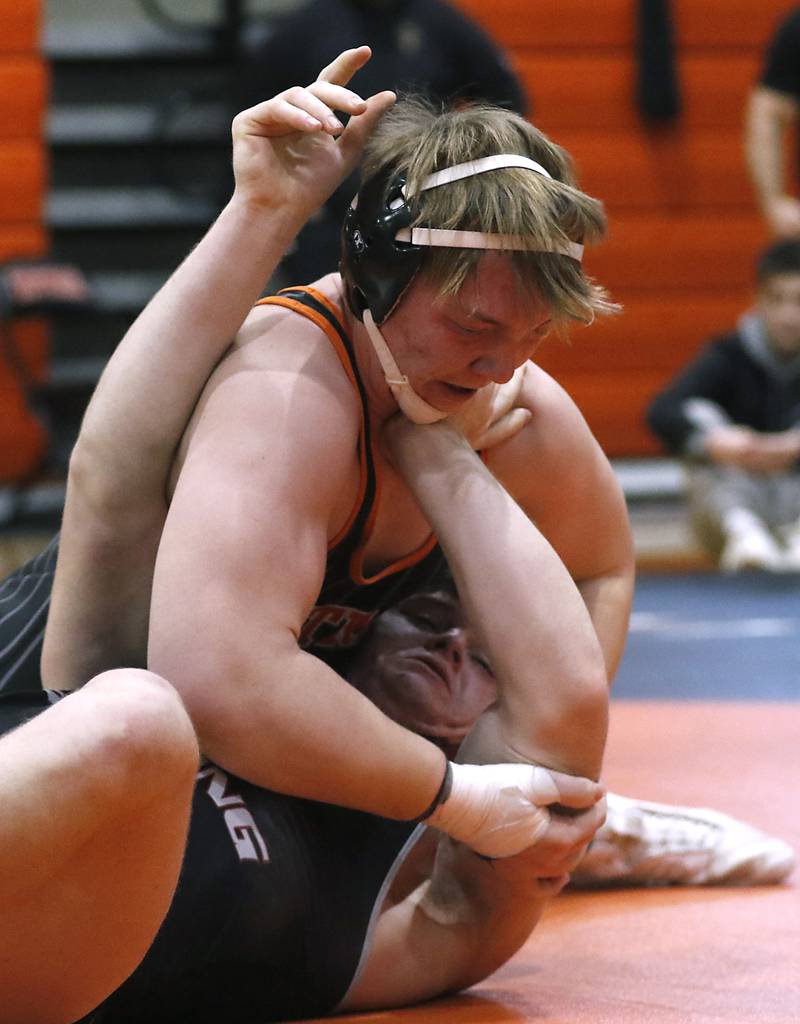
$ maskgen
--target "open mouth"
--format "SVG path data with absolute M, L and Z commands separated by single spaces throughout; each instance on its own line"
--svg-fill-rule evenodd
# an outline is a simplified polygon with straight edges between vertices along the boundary
M 457 385 L 445 382 L 442 382 L 444 387 L 455 396 L 461 398 L 468 398 L 475 394 L 477 389 L 473 388 L 462 387 Z

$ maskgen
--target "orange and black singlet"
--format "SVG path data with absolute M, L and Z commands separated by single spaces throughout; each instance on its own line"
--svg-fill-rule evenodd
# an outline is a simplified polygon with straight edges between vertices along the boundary
M 363 558 L 374 524 L 381 488 L 380 474 L 377 469 L 367 410 L 366 394 L 355 359 L 352 342 L 343 325 L 340 311 L 325 296 L 311 288 L 291 288 L 261 300 L 260 304 L 280 305 L 308 318 L 322 330 L 334 349 L 348 378 L 359 396 L 361 407 L 361 426 L 358 445 L 360 468 L 359 496 L 346 524 L 329 546 L 324 581 L 317 601 L 302 628 L 300 646 L 320 657 L 327 658 L 356 644 L 372 620 L 378 613 L 431 584 L 442 567 L 444 557 L 433 535 L 415 551 L 372 576 L 364 576 Z

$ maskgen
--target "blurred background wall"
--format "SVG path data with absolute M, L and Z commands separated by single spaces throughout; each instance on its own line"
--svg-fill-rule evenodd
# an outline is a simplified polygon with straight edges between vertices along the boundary
M 643 411 L 652 395 L 697 351 L 710 334 L 730 328 L 746 304 L 752 288 L 753 256 L 769 240 L 754 203 L 741 149 L 745 96 L 757 77 L 764 46 L 780 15 L 791 6 L 786 0 L 673 0 L 671 6 L 681 110 L 671 122 L 646 121 L 637 106 L 637 25 L 635 0 L 563 0 L 531 3 L 526 0 L 457 0 L 459 6 L 490 30 L 509 53 L 532 98 L 535 123 L 574 154 L 583 188 L 605 201 L 611 222 L 610 241 L 588 257 L 587 265 L 625 307 L 624 316 L 574 332 L 571 347 L 547 345 L 536 358 L 561 381 L 580 406 L 609 456 L 657 454 L 660 448 L 643 423 Z
M 43 219 L 47 185 L 46 180 L 47 153 L 44 129 L 47 98 L 47 66 L 40 44 L 41 0 L 5 0 L 0 7 L 0 262 L 13 258 L 37 256 L 45 252 L 47 245 Z M 0 481 L 18 478 L 42 460 L 46 447 L 46 435 L 41 422 L 27 406 L 24 381 L 32 379 L 40 380 L 44 377 L 47 339 L 43 323 L 29 319 L 23 322 L 0 324 Z
M 49 333 L 31 316 L 4 326 L 4 357 L 0 363 L 0 481 L 25 479 L 32 473 L 63 474 L 83 408 L 105 361 L 137 312 L 202 234 L 229 190 L 229 120 L 237 66 L 245 49 L 298 0 L 0 0 L 0 259 L 42 254 L 80 266 L 92 288 L 92 308 L 50 318 Z M 505 48 L 532 98 L 533 120 L 575 155 L 582 186 L 607 202 L 611 239 L 588 259 L 588 266 L 626 308 L 622 317 L 574 333 L 570 346 L 552 343 L 542 350 L 541 361 L 573 394 L 609 455 L 616 458 L 659 453 L 641 417 L 649 398 L 712 332 L 729 327 L 748 300 L 753 256 L 766 239 L 745 174 L 741 143 L 744 97 L 756 77 L 763 46 L 779 15 L 789 6 L 784 0 L 674 0 L 671 6 L 680 109 L 674 118 L 655 121 L 644 116 L 635 96 L 641 69 L 636 0 L 454 0 Z M 20 391 L 20 371 L 25 373 L 28 393 Z

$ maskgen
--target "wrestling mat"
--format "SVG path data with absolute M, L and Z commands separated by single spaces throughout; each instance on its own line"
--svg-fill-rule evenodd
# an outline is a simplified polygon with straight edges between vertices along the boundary
M 800 579 L 698 575 L 642 577 L 638 583 L 630 641 L 615 690 L 605 776 L 609 789 L 644 799 L 718 808 L 784 838 L 800 850 Z M 336 1018 L 342 1024 L 744 1024 L 798 1024 L 800 1018 L 800 874 L 797 870 L 786 885 L 763 888 L 656 889 L 563 894 L 556 899 L 523 949 L 502 969 L 467 994 L 410 1009 Z

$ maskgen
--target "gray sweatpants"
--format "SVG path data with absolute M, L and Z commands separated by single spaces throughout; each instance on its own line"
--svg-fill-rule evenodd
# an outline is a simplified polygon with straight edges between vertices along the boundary
M 718 554 L 724 539 L 721 524 L 726 513 L 736 508 L 744 508 L 754 513 L 773 531 L 800 521 L 800 472 L 764 475 L 750 473 L 736 468 L 702 463 L 687 463 L 685 467 L 687 480 L 687 498 L 694 527 L 702 543 L 714 554 Z

